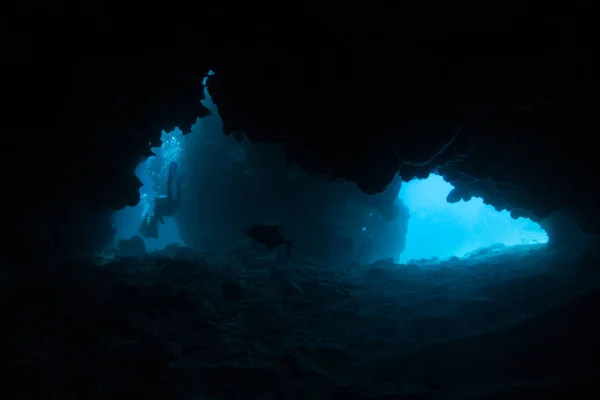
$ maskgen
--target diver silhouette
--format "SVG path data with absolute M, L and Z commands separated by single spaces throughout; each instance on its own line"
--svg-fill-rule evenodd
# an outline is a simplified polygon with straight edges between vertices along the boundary
M 158 238 L 158 223 L 164 224 L 164 217 L 173 216 L 179 207 L 181 199 L 181 183 L 179 178 L 176 183 L 176 197 L 173 196 L 172 186 L 177 172 L 177 162 L 171 162 L 169 166 L 169 173 L 167 183 L 167 196 L 159 196 L 155 198 L 152 212 L 144 217 L 139 231 L 142 236 L 149 238 Z

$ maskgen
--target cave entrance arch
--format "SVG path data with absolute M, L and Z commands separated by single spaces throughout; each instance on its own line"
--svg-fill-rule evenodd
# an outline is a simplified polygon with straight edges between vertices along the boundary
M 139 233 L 140 226 L 144 218 L 152 212 L 154 201 L 157 196 L 164 196 L 166 192 L 166 185 L 170 162 L 180 162 L 184 153 L 186 137 L 177 126 L 173 131 L 169 132 L 162 131 L 160 147 L 151 149 L 155 155 L 141 162 L 137 167 L 135 173 L 142 183 L 142 187 L 139 189 L 140 201 L 135 207 L 127 207 L 115 213 L 113 219 L 113 226 L 115 230 L 114 242 L 115 246 L 122 239 L 128 240 L 136 236 L 142 237 L 146 250 L 150 252 L 165 249 L 168 245 L 175 244 L 186 246 L 180 234 L 176 219 L 172 217 L 164 217 L 164 224 L 158 224 L 158 238 L 143 237 Z M 212 113 L 217 114 L 217 110 L 206 88 L 207 78 L 215 73 L 211 70 L 203 80 L 205 98 L 201 104 L 210 109 Z M 179 178 L 182 173 L 182 169 L 179 165 L 178 171 Z
M 413 260 L 430 259 L 436 257 L 442 260 L 453 256 L 464 257 L 477 250 L 495 245 L 509 246 L 548 243 L 548 237 L 545 231 L 536 223 L 526 218 L 513 219 L 507 210 L 498 212 L 491 206 L 484 204 L 482 198 L 474 198 L 467 202 L 461 201 L 451 204 L 446 201 L 447 196 L 454 187 L 437 174 L 430 174 L 429 178 L 418 180 L 416 179 L 403 184 L 398 197 L 406 206 L 410 213 L 406 238 L 406 248 L 399 258 L 403 263 Z

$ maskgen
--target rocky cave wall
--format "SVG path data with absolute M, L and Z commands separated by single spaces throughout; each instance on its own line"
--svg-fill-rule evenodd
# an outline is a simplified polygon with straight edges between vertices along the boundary
M 480 196 L 493 205 L 539 221 L 560 209 L 589 233 L 600 232 L 599 195 L 594 182 L 599 171 L 592 140 L 597 129 L 594 105 L 598 87 L 591 52 L 595 26 L 591 12 L 576 1 L 559 8 L 504 2 L 501 7 L 484 9 L 468 1 L 432 8 L 416 2 L 391 13 L 376 5 L 339 8 L 300 6 L 285 10 L 204 3 L 202 16 L 176 4 L 127 8 L 105 1 L 75 8 L 59 1 L 50 5 L 34 2 L 16 6 L 14 17 L 4 25 L 3 127 L 7 157 L 2 160 L 9 195 L 3 197 L 4 224 L 11 229 L 12 244 L 3 253 L 20 257 L 48 252 L 87 250 L 111 235 L 103 216 L 106 210 L 136 203 L 139 184 L 133 168 L 158 140 L 162 131 L 178 126 L 185 132 L 196 119 L 209 113 L 198 101 L 203 95 L 201 81 L 210 68 L 216 73 L 207 85 L 223 119 L 225 134 L 241 130 L 251 142 L 275 142 L 283 144 L 287 158 L 314 175 L 355 182 L 365 193 L 380 193 L 399 171 L 404 180 L 424 176 L 436 167 L 456 188 L 450 200 Z M 49 233 L 70 226 L 63 236 Z M 93 226 L 81 215 L 94 215 Z M 268 18 L 276 11 L 281 18 Z

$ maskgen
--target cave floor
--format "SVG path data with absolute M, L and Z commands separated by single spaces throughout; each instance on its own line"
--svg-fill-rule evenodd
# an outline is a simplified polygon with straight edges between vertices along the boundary
M 582 329 L 589 320 L 585 306 L 598 299 L 597 280 L 567 272 L 565 265 L 577 262 L 574 257 L 535 247 L 474 258 L 444 262 L 438 265 L 397 265 L 385 263 L 336 267 L 309 260 L 296 253 L 289 262 L 244 242 L 223 253 L 197 253 L 183 248 L 174 256 L 155 253 L 144 258 L 104 259 L 102 263 L 79 263 L 52 273 L 13 272 L 2 281 L 9 308 L 4 326 L 3 357 L 9 364 L 2 389 L 4 399 L 377 399 L 527 398 L 533 394 L 555 394 L 583 387 L 598 378 L 596 329 Z

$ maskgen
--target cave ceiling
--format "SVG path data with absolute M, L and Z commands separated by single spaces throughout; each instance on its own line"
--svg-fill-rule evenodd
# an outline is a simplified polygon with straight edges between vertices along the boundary
M 36 194 L 51 191 L 61 198 L 52 207 L 85 202 L 112 207 L 136 204 L 139 184 L 132 169 L 160 139 L 160 132 L 178 126 L 186 133 L 197 118 L 210 114 L 198 101 L 203 97 L 202 79 L 211 69 L 215 72 L 206 85 L 224 123 L 225 135 L 242 130 L 250 141 L 283 143 L 289 161 L 299 163 L 308 173 L 355 182 L 366 193 L 382 192 L 398 172 L 407 181 L 436 170 L 456 187 L 448 201 L 480 196 L 489 204 L 540 220 L 558 209 L 567 209 L 588 232 L 599 232 L 597 177 L 595 100 L 597 89 L 593 57 L 591 13 L 574 3 L 559 9 L 504 3 L 499 9 L 464 1 L 439 7 L 421 2 L 392 10 L 376 7 L 376 3 L 346 8 L 311 5 L 276 8 L 205 4 L 196 10 L 173 3 L 154 9 L 150 6 L 127 9 L 99 2 L 74 9 L 67 6 L 22 5 L 9 29 L 12 35 L 5 54 L 5 125 L 7 141 L 27 163 L 28 183 L 18 178 L 19 194 L 35 203 Z

